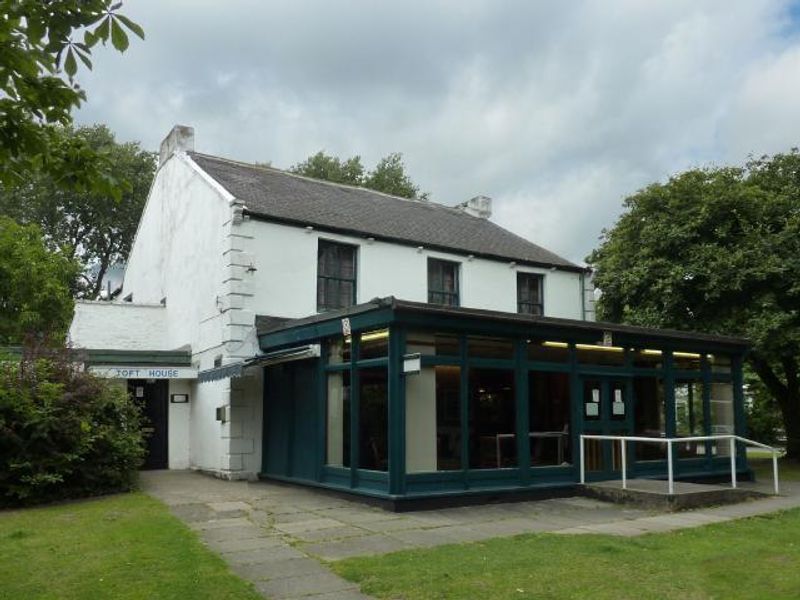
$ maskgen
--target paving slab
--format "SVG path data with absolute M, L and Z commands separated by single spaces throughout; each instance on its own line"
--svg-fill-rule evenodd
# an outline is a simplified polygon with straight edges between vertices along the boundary
M 334 527 L 301 532 L 292 534 L 292 537 L 303 542 L 312 542 L 329 541 L 371 535 L 373 532 L 357 527 L 345 525 Z
M 286 545 L 284 546 L 258 549 L 226 553 L 220 554 L 227 563 L 240 565 L 282 560 L 296 558 L 306 558 L 306 555 L 290 546 Z
M 214 550 L 221 553 L 246 551 L 249 550 L 257 550 L 281 547 L 285 544 L 278 538 L 271 536 L 269 537 L 237 538 L 233 539 L 215 540 L 207 540 L 207 545 Z
M 307 544 L 300 546 L 305 552 L 319 557 L 325 560 L 339 560 L 355 556 L 382 554 L 412 548 L 412 545 L 382 534 L 376 534 L 368 536 L 314 544 Z
M 300 575 L 293 577 L 284 577 L 256 583 L 257 589 L 269 597 L 278 599 L 302 597 L 314 594 L 318 595 L 324 593 L 357 590 L 357 586 L 329 572 L 321 573 Z
M 274 529 L 290 534 L 319 530 L 338 527 L 342 526 L 341 521 L 324 517 L 322 518 L 316 518 L 288 523 L 280 523 L 273 525 Z
M 293 577 L 312 574 L 329 573 L 328 569 L 316 560 L 305 557 L 301 558 L 289 558 L 272 560 L 253 563 L 233 564 L 230 568 L 240 576 L 252 581 L 258 581 L 286 577 Z

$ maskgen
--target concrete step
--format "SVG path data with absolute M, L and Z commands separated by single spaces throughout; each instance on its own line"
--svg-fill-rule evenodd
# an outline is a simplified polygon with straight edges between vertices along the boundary
M 627 489 L 623 489 L 621 480 L 612 480 L 585 484 L 582 488 L 583 495 L 601 500 L 632 505 L 650 510 L 673 511 L 728 504 L 733 504 L 756 498 L 763 498 L 768 495 L 752 489 L 732 488 L 728 485 L 705 484 L 685 482 L 674 482 L 674 494 L 669 494 L 667 480 L 641 479 L 628 479 Z

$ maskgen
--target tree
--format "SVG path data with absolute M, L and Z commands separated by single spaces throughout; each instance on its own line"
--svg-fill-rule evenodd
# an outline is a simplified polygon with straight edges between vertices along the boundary
M 800 459 L 800 315 L 800 257 L 800 153 L 796 150 L 750 161 L 742 168 L 691 169 L 664 182 L 653 184 L 624 200 L 626 210 L 612 229 L 603 231 L 600 247 L 586 259 L 596 270 L 595 284 L 603 291 L 597 311 L 602 319 L 646 326 L 665 327 L 747 336 L 754 346 L 747 356 L 748 363 L 780 407 L 787 438 L 787 456 Z
M 8 217 L 0 216 L 0 345 L 21 343 L 28 336 L 63 338 L 72 318 L 74 303 L 70 290 L 79 266 L 64 255 L 51 252 L 47 249 L 40 230 L 36 225 L 21 226 Z
M 106 172 L 107 162 L 100 160 L 80 139 L 60 139 L 54 126 L 66 126 L 72 122 L 71 112 L 87 97 L 74 78 L 78 70 L 78 61 L 91 70 L 91 53 L 98 42 L 110 42 L 117 51 L 124 52 L 129 44 L 126 29 L 143 39 L 144 33 L 140 26 L 118 12 L 122 4 L 107 0 L 0 0 L 3 15 L 0 19 L 0 141 L 0 184 L 13 185 L 22 182 L 29 171 L 38 170 L 46 173 L 62 186 L 80 190 L 91 190 L 113 193 L 118 189 L 114 181 Z
M 101 124 L 77 129 L 61 128 L 58 133 L 59 138 L 75 138 L 109 163 L 108 174 L 116 181 L 126 183 L 119 198 L 90 190 L 82 191 L 62 187 L 49 173 L 31 172 L 23 183 L 10 190 L 0 190 L 0 214 L 6 214 L 20 223 L 35 223 L 40 225 L 51 250 L 64 252 L 67 257 L 77 259 L 82 268 L 72 288 L 79 297 L 96 298 L 100 293 L 104 278 L 110 267 L 127 259 L 154 174 L 156 163 L 154 154 L 142 150 L 138 142 L 118 144 L 109 129 Z
M 400 153 L 392 153 L 381 159 L 373 170 L 366 174 L 360 156 L 354 156 L 345 160 L 324 153 L 320 151 L 304 161 L 293 166 L 289 170 L 294 173 L 319 179 L 366 188 L 401 197 L 428 200 L 428 193 L 419 193 L 419 187 L 415 185 L 405 171 L 405 166 Z

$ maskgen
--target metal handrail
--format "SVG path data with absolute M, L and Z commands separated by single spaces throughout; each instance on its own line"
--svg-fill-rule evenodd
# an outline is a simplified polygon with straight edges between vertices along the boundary
M 591 434 L 580 434 L 580 483 L 585 485 L 585 439 L 620 441 L 622 483 L 623 489 L 627 489 L 627 466 L 626 443 L 631 442 L 654 443 L 667 443 L 668 494 L 674 495 L 674 472 L 672 450 L 673 443 L 681 443 L 693 441 L 701 441 L 728 440 L 730 445 L 731 483 L 733 489 L 737 489 L 736 466 L 736 441 L 740 442 L 746 445 L 766 449 L 772 452 L 774 494 L 779 495 L 778 462 L 778 449 L 762 443 L 732 434 L 670 438 L 659 438 L 635 436 L 626 436 Z

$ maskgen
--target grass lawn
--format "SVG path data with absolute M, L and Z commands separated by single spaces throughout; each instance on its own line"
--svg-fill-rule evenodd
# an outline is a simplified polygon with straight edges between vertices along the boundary
M 773 470 L 771 453 L 765 451 L 757 452 L 750 451 L 748 454 L 748 460 L 749 464 L 754 471 L 758 481 L 772 482 Z M 790 461 L 783 459 L 779 459 L 779 481 L 800 481 L 800 462 Z
M 796 599 L 800 596 L 800 509 L 676 532 L 630 538 L 620 538 L 602 535 L 576 535 L 537 534 L 495 539 L 479 543 L 445 546 L 425 550 L 405 551 L 383 556 L 350 559 L 332 564 L 337 573 L 362 585 L 362 591 L 384 598 L 423 599 L 450 598 L 520 599 L 524 598 L 691 599 L 709 598 Z
M 222 560 L 204 547 L 192 531 L 170 514 L 164 505 L 144 494 L 131 493 L 49 507 L 0 512 L 0 598 L 26 599 L 41 598 L 65 599 L 120 598 L 131 599 L 172 598 L 176 599 L 225 598 L 252 599 L 260 597 L 250 585 L 230 572 Z

